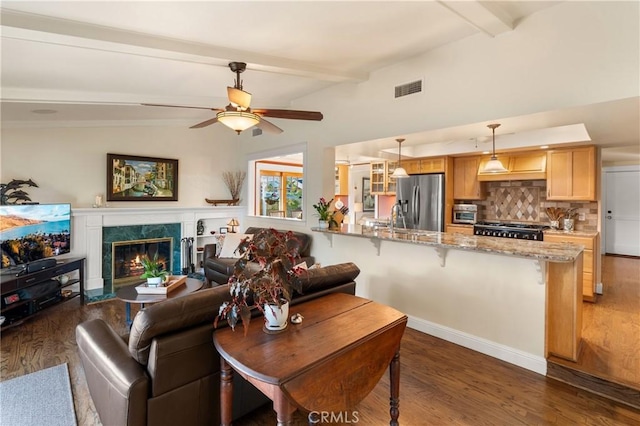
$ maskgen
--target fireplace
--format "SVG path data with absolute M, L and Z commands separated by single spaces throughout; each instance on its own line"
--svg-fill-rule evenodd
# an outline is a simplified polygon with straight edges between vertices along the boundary
M 166 268 L 174 275 L 178 275 L 180 271 L 181 259 L 181 249 L 180 245 L 181 235 L 181 223 L 165 223 L 161 224 L 130 225 L 107 227 L 102 227 L 102 271 L 104 275 L 104 286 L 114 291 L 121 286 L 134 284 L 142 281 L 139 277 L 142 270 L 124 273 L 132 276 L 114 280 L 115 274 L 113 273 L 114 267 L 122 266 L 121 270 L 132 269 L 122 261 L 113 258 L 115 243 L 134 244 L 143 241 L 156 241 L 172 240 L 168 246 L 171 254 L 167 254 L 163 251 L 158 254 L 167 256 Z M 136 250 L 142 255 L 147 252 L 139 248 L 130 250 Z M 152 250 L 151 257 L 156 252 Z
M 173 238 L 168 237 L 166 238 L 153 238 L 123 241 L 117 241 L 112 243 L 112 281 L 114 289 L 120 286 L 131 284 L 140 281 L 140 276 L 144 271 L 141 260 L 145 255 L 152 259 L 156 254 L 160 262 L 164 265 L 163 270 L 172 271 Z
M 199 219 L 218 221 L 220 226 L 224 226 L 231 217 L 243 218 L 246 213 L 246 207 L 241 206 L 217 207 L 210 206 L 196 207 L 159 206 L 155 203 L 138 203 L 146 205 L 141 207 L 72 208 L 73 235 L 71 250 L 73 256 L 86 257 L 85 290 L 100 294 L 113 292 L 112 273 L 112 242 L 154 238 L 173 237 L 172 275 L 180 275 L 182 266 L 187 258 L 180 243 L 183 238 L 196 237 L 196 224 Z

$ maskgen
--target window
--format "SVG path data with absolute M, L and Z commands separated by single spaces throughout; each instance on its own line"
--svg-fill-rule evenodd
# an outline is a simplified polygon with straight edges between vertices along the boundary
M 297 219 L 302 219 L 302 203 L 303 177 L 302 173 L 270 170 L 267 165 L 267 169 L 260 169 L 260 186 L 259 209 L 259 215 L 263 216 L 292 218 Z
M 304 152 L 299 146 L 295 149 L 289 149 L 289 152 L 275 153 L 270 156 L 265 156 L 249 161 L 249 172 L 250 184 L 249 191 L 253 206 L 249 213 L 258 216 L 296 220 L 303 220 L 304 202 Z

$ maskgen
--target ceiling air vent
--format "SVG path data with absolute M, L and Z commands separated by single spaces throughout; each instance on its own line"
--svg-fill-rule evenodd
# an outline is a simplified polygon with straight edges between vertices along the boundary
M 419 80 L 401 85 L 395 87 L 395 98 L 398 98 L 413 94 L 422 92 L 422 80 Z

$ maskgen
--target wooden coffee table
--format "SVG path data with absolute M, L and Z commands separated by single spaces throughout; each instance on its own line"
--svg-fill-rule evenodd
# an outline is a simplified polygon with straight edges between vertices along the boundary
M 285 331 L 278 334 L 264 333 L 262 317 L 253 319 L 245 338 L 241 326 L 234 332 L 229 327 L 215 331 L 213 338 L 215 346 L 221 356 L 221 425 L 230 425 L 232 417 L 233 376 L 234 370 L 270 398 L 277 414 L 278 425 L 290 425 L 294 410 L 299 409 L 312 415 L 323 413 L 344 413 L 351 410 L 371 392 L 388 367 L 390 375 L 390 425 L 397 425 L 399 413 L 399 353 L 400 343 L 408 318 L 393 308 L 347 294 L 335 293 L 290 308 L 290 314 L 299 313 L 305 318 L 301 324 L 290 323 Z
M 130 304 L 135 303 L 140 304 L 143 309 L 145 304 L 161 302 L 170 299 L 184 296 L 194 292 L 202 288 L 204 284 L 201 280 L 191 278 L 187 278 L 185 284 L 171 291 L 167 295 L 157 294 L 139 294 L 136 290 L 136 286 L 141 284 L 142 281 L 133 285 L 121 288 L 116 291 L 116 297 L 125 302 L 126 325 L 130 328 L 132 323 L 131 316 L 131 309 Z

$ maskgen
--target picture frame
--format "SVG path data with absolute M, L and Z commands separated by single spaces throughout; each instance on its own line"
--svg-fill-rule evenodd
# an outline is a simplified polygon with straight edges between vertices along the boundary
M 107 153 L 107 186 L 106 197 L 107 201 L 178 201 L 178 160 L 162 158 Z
M 361 201 L 363 205 L 363 212 L 373 212 L 375 209 L 375 196 L 371 195 L 370 177 L 362 177 L 362 199 Z
M 223 235 L 228 233 L 228 227 L 221 227 L 219 228 L 219 232 L 222 236 Z

